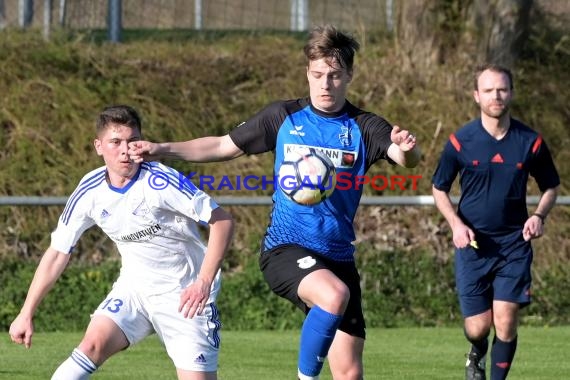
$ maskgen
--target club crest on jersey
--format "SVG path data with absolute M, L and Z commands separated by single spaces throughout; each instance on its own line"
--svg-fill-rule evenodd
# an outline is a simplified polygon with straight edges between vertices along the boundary
M 133 215 L 138 216 L 143 216 L 149 213 L 150 211 L 148 207 L 146 206 L 145 202 L 141 202 L 135 209 L 132 213 Z
M 338 135 L 340 143 L 344 146 L 350 146 L 352 143 L 352 138 L 349 127 L 343 126 L 341 128 L 341 133 Z

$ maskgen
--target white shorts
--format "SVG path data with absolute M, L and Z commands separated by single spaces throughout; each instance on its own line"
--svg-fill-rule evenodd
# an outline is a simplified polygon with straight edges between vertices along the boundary
M 166 349 L 176 368 L 183 370 L 210 372 L 217 370 L 220 341 L 220 334 L 221 324 L 215 303 L 207 304 L 201 315 L 196 315 L 192 318 L 184 318 L 183 313 L 178 312 L 180 300 L 180 291 L 175 291 L 159 295 L 144 296 L 132 289 L 122 285 L 116 284 L 106 298 L 95 311 L 92 315 L 103 315 L 112 319 L 123 332 L 131 345 L 156 332 Z

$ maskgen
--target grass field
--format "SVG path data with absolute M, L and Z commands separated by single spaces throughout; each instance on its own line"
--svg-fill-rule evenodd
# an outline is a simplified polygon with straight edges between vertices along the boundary
M 370 380 L 378 379 L 401 380 L 455 380 L 463 378 L 464 354 L 467 348 L 460 328 L 416 328 L 412 329 L 372 329 L 368 331 L 368 340 L 365 352 L 365 379 Z M 294 379 L 296 371 L 297 331 L 255 331 L 247 332 L 224 331 L 219 373 L 219 380 L 273 379 L 278 380 Z M 567 358 L 568 343 L 570 339 L 570 327 L 534 328 L 526 327 L 521 329 L 517 354 L 509 379 L 518 380 L 560 380 L 570 378 L 570 362 Z M 48 379 L 59 363 L 66 358 L 82 337 L 80 333 L 38 333 L 34 338 L 32 348 L 28 351 L 11 343 L 7 334 L 0 341 L 0 379 L 23 380 Z M 96 379 L 138 379 L 176 379 L 175 372 L 169 360 L 157 339 L 153 337 L 112 358 L 92 377 Z M 331 380 L 330 374 L 327 368 L 321 376 L 321 380 Z

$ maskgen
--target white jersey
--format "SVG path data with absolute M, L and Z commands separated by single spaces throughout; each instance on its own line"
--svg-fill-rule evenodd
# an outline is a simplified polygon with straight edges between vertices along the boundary
M 195 280 L 200 270 L 206 248 L 200 237 L 196 222 L 208 225 L 212 211 L 219 207 L 210 197 L 192 184 L 184 175 L 169 167 L 156 162 L 142 163 L 139 171 L 125 188 L 115 188 L 106 182 L 106 167 L 97 168 L 84 176 L 76 189 L 69 198 L 57 226 L 51 237 L 51 248 L 69 254 L 83 232 L 94 225 L 98 225 L 116 244 L 122 259 L 122 266 L 118 282 L 133 287 L 143 294 L 159 294 L 186 287 Z M 213 282 L 209 302 L 214 302 L 220 287 L 220 271 Z

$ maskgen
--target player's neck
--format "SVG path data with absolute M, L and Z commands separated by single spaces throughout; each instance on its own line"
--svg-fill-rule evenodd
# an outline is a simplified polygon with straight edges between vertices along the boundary
M 108 184 L 115 188 L 119 189 L 124 187 L 129 184 L 134 176 L 134 174 L 131 174 L 127 176 L 118 175 L 118 174 L 110 172 L 107 169 L 106 176 L 106 180 Z
M 481 115 L 481 119 L 483 127 L 491 136 L 498 140 L 502 139 L 507 133 L 509 129 L 510 125 L 510 115 L 508 112 L 498 118 L 489 116 L 483 113 Z

